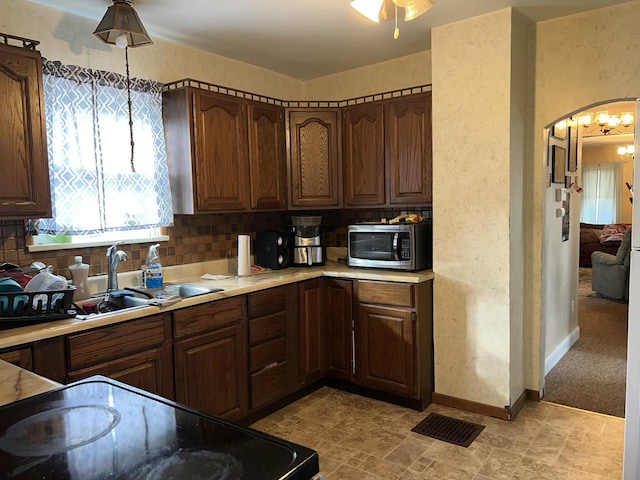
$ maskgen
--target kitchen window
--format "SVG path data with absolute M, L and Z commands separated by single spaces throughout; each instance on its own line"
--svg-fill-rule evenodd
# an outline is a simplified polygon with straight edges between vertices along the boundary
M 162 236 L 160 228 L 172 225 L 173 215 L 162 120 L 162 85 L 156 82 L 132 78 L 131 92 L 135 150 L 134 162 L 132 166 L 127 103 L 126 78 L 118 74 L 45 61 L 43 78 L 50 178 L 52 193 L 52 218 L 33 221 L 30 226 L 39 234 L 32 237 L 36 244 L 51 244 L 58 249 L 71 240 L 73 248 L 84 242 L 94 245 L 102 241 L 107 244 L 115 239 L 150 241 Z M 37 246 L 29 249 L 38 250 Z

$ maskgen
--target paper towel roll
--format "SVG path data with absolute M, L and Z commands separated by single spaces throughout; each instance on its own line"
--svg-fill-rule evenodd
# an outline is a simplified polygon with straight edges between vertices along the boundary
M 238 235 L 238 276 L 247 276 L 251 275 L 250 262 L 250 235 Z

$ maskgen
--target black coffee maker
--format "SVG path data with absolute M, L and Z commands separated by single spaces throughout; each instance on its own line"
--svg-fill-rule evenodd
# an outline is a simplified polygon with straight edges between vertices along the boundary
M 322 216 L 293 216 L 291 228 L 292 236 L 292 264 L 298 266 L 317 266 L 324 265 L 326 258 L 326 249 L 324 243 L 323 228 L 321 224 Z

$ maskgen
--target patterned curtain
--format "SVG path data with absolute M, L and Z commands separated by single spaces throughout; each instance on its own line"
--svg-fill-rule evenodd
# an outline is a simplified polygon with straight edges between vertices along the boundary
M 173 225 L 173 215 L 163 131 L 161 83 L 131 78 L 131 94 L 135 149 L 135 173 L 131 167 L 130 135 L 127 102 L 126 77 L 110 72 L 92 70 L 45 60 L 43 77 L 50 176 L 52 189 L 53 219 L 40 219 L 38 225 L 41 233 L 64 234 L 90 234 Z

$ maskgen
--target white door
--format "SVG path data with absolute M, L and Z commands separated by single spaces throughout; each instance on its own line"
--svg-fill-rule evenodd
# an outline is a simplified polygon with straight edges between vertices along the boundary
M 634 202 L 632 224 L 632 244 L 629 295 L 628 347 L 626 393 L 624 463 L 623 480 L 640 480 L 640 350 L 640 209 L 637 204 L 640 200 L 640 194 L 637 200 L 634 194 Z M 635 161 L 634 170 L 634 191 L 640 191 L 640 169 Z M 640 103 L 636 103 L 636 122 L 638 121 L 640 110 Z M 638 148 L 638 134 L 635 138 L 636 156 L 639 152 Z

